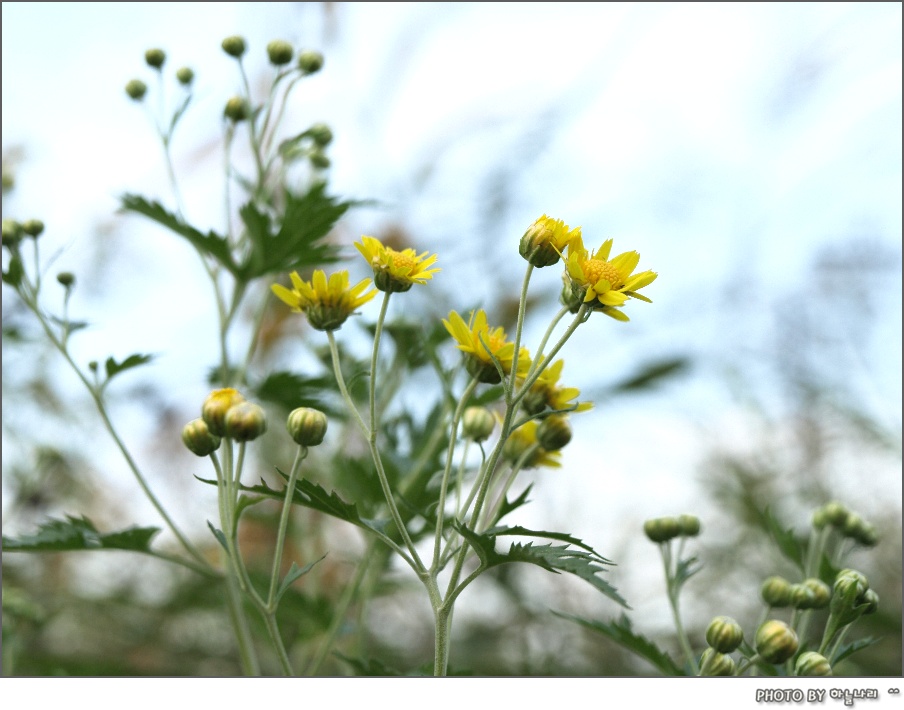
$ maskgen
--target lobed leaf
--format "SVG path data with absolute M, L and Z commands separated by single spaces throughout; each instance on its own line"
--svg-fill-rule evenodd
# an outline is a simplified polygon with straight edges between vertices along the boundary
M 67 516 L 66 520 L 51 519 L 41 524 L 35 534 L 14 538 L 2 537 L 2 545 L 4 552 L 41 552 L 116 549 L 143 552 L 150 552 L 150 541 L 161 529 L 154 527 L 133 527 L 110 533 L 100 533 L 88 518 L 82 517 Z
M 149 362 L 153 359 L 154 355 L 138 354 L 134 354 L 129 356 L 121 362 L 117 362 L 113 357 L 108 357 L 105 363 L 105 368 L 107 380 L 111 379 L 116 375 L 128 369 L 140 366 Z

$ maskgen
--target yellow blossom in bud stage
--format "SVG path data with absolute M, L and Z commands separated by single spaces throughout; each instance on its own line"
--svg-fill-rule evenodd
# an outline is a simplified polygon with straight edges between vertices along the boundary
M 831 665 L 828 660 L 822 655 L 816 652 L 809 651 L 801 654 L 797 659 L 795 663 L 795 675 L 802 677 L 824 677 L 833 675 Z
M 700 675 L 709 677 L 728 676 L 734 675 L 736 669 L 736 665 L 733 659 L 728 655 L 719 651 L 712 646 L 704 650 L 700 660 Z
M 534 450 L 523 463 L 523 468 L 533 468 L 543 466 L 556 468 L 561 467 L 559 451 L 546 451 L 539 443 L 537 437 L 538 423 L 532 419 L 511 432 L 503 447 L 502 454 L 504 458 L 513 464 L 519 461 L 530 448 Z
M 297 312 L 304 312 L 312 327 L 318 330 L 329 331 L 338 329 L 359 307 L 373 298 L 376 294 L 375 290 L 366 291 L 371 284 L 371 279 L 364 279 L 354 286 L 350 287 L 348 271 L 334 272 L 328 279 L 324 271 L 316 269 L 310 282 L 304 281 L 295 271 L 290 274 L 293 286 L 291 290 L 277 283 L 271 286 L 275 295 Z
M 384 245 L 376 238 L 364 235 L 355 246 L 373 270 L 375 287 L 384 292 L 403 292 L 408 290 L 415 284 L 425 284 L 440 268 L 427 268 L 434 264 L 438 258 L 436 254 L 428 257 L 426 251 L 419 255 L 411 248 L 406 248 L 400 251 Z
M 762 659 L 771 664 L 781 664 L 791 658 L 797 651 L 799 647 L 799 640 L 797 634 L 787 623 L 777 620 L 768 620 L 759 627 L 755 636 L 755 648 Z
M 522 401 L 522 405 L 529 414 L 538 414 L 546 409 L 557 410 L 572 410 L 576 412 L 588 411 L 593 406 L 591 402 L 583 402 L 577 403 L 573 401 L 579 396 L 580 390 L 572 387 L 566 388 L 558 385 L 564 365 L 564 360 L 560 359 L 543 370 Z
M 566 246 L 576 239 L 581 239 L 581 227 L 570 229 L 563 221 L 552 218 L 544 214 L 531 225 L 520 240 L 519 253 L 536 268 L 541 268 L 555 264 L 559 261 Z
M 466 365 L 469 373 L 481 382 L 495 384 L 501 382 L 501 377 L 493 361 L 495 357 L 505 375 L 510 374 L 513 368 L 515 351 L 513 343 L 508 342 L 503 327 L 490 328 L 487 323 L 486 313 L 482 310 L 472 311 L 468 324 L 456 311 L 450 311 L 449 320 L 443 320 L 446 329 L 455 340 L 459 349 L 466 354 Z M 517 372 L 518 376 L 525 377 L 530 366 L 530 354 L 526 347 L 520 347 L 518 357 Z
M 193 453 L 198 456 L 203 457 L 207 456 L 220 447 L 221 437 L 211 434 L 207 425 L 202 418 L 198 418 L 186 424 L 182 431 L 182 440 L 186 447 Z
M 265 412 L 262 407 L 251 402 L 244 401 L 233 406 L 226 412 L 225 423 L 226 435 L 239 442 L 246 442 L 256 439 L 266 431 L 267 425 Z
M 212 391 L 205 400 L 202 406 L 202 418 L 211 433 L 216 436 L 224 436 L 226 432 L 226 426 L 225 422 L 227 413 L 233 406 L 245 401 L 244 397 L 236 390 L 232 388 L 225 388 Z
M 287 429 L 294 441 L 301 446 L 309 447 L 320 445 L 323 441 L 327 430 L 328 422 L 327 417 L 321 410 L 305 407 L 301 407 L 293 410 L 287 418 Z
M 606 240 L 596 252 L 590 253 L 584 246 L 582 241 L 579 237 L 568 244 L 566 262 L 567 285 L 571 288 L 573 300 L 578 299 L 609 316 L 621 321 L 630 320 L 619 309 L 630 297 L 651 303 L 649 298 L 638 293 L 638 290 L 652 283 L 657 277 L 656 273 L 650 270 L 633 274 L 641 256 L 635 251 L 623 253 L 609 260 L 613 240 Z

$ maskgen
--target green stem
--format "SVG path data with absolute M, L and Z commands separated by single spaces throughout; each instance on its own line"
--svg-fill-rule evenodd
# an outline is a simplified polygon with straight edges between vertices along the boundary
M 680 617 L 678 602 L 678 596 L 674 577 L 671 568 L 670 542 L 660 544 L 660 550 L 663 561 L 667 585 L 667 593 L 678 638 L 687 662 L 690 666 L 693 675 L 698 675 L 699 669 Z
M 532 272 L 534 268 L 533 264 L 528 263 L 523 281 L 519 302 L 514 344 L 514 354 L 508 389 L 506 393 L 506 402 L 510 407 L 514 395 L 517 376 L 520 351 L 520 346 L 526 309 L 528 288 Z
M 275 613 L 275 600 L 285 540 L 296 481 L 300 471 L 301 465 L 307 454 L 307 447 L 299 446 L 286 486 L 286 492 L 279 523 L 272 567 L 270 585 L 266 607 L 269 613 Z
M 532 361 L 531 366 L 528 372 L 528 377 L 533 374 L 542 359 L 543 351 L 554 329 L 565 315 L 570 312 L 570 308 L 565 306 L 556 314 L 544 334 L 542 338 Z

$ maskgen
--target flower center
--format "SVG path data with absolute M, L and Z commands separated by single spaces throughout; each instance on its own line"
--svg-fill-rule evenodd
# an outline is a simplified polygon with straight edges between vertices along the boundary
M 621 282 L 621 277 L 617 268 L 610 263 L 600 259 L 591 258 L 582 263 L 582 269 L 588 283 L 595 286 L 600 280 L 604 279 L 608 281 L 613 289 L 618 287 Z
M 387 256 L 391 259 L 393 267 L 397 269 L 409 268 L 412 269 L 417 265 L 415 259 L 410 255 L 404 252 L 399 252 L 390 248 L 386 248 Z

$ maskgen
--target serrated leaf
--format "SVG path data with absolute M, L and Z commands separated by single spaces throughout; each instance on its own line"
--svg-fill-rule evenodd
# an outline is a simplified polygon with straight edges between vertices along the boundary
M 507 498 L 504 499 L 498 514 L 497 521 L 502 519 L 507 514 L 524 505 L 528 502 L 527 497 L 534 483 L 530 483 L 525 489 L 516 499 L 510 502 Z
M 335 386 L 335 380 L 331 377 L 308 377 L 288 371 L 273 372 L 254 389 L 259 399 L 280 405 L 289 411 L 298 407 L 312 407 L 320 410 L 329 415 L 337 414 L 334 409 L 326 404 L 322 396 L 324 392 L 330 392 Z
M 762 514 L 762 520 L 767 531 L 773 539 L 784 557 L 796 565 L 800 571 L 804 572 L 805 545 L 794 533 L 793 529 L 784 529 L 767 507 Z
M 135 212 L 151 219 L 186 239 L 201 252 L 213 258 L 234 275 L 239 276 L 240 269 L 233 259 L 230 247 L 226 238 L 212 231 L 205 234 L 187 224 L 178 217 L 168 211 L 160 204 L 156 202 L 150 202 L 141 196 L 132 194 L 125 194 L 121 198 L 122 210 Z
M 224 549 L 228 551 L 228 545 L 227 540 L 224 533 L 216 527 L 208 520 L 207 523 L 209 528 L 214 536 Z
M 84 517 L 67 516 L 66 520 L 52 519 L 40 525 L 37 533 L 17 538 L 2 537 L 2 545 L 4 552 L 38 552 L 116 549 L 143 552 L 150 552 L 150 541 L 161 529 L 154 527 L 133 527 L 110 533 L 100 533 L 91 521 Z
M 489 535 L 497 536 L 506 535 L 515 535 L 537 537 L 552 539 L 562 541 L 581 548 L 587 551 L 599 561 L 608 564 L 613 564 L 594 551 L 590 546 L 586 545 L 583 541 L 568 534 L 553 532 L 532 530 L 519 526 L 513 527 L 498 527 L 485 531 Z
M 879 638 L 868 637 L 841 646 L 836 653 L 832 662 L 833 666 L 846 658 L 856 652 L 879 642 Z
M 317 564 L 324 559 L 326 555 L 324 555 L 316 561 L 310 563 L 303 568 L 299 568 L 295 562 L 293 561 L 286 575 L 282 581 L 275 597 L 277 602 L 294 582 L 313 568 Z
M 644 636 L 633 631 L 630 619 L 624 613 L 617 622 L 606 623 L 590 620 L 574 615 L 553 611 L 556 616 L 575 622 L 588 629 L 604 635 L 638 656 L 646 660 L 666 676 L 684 676 L 685 672 L 667 653 L 659 648 L 655 643 Z
M 697 557 L 692 557 L 687 559 L 678 561 L 676 565 L 676 570 L 673 584 L 674 584 L 676 591 L 680 589 L 683 584 L 702 569 L 702 565 L 699 565 Z
M 140 354 L 134 354 L 129 356 L 121 362 L 117 362 L 114 358 L 110 357 L 105 361 L 105 365 L 106 377 L 108 381 L 118 374 L 128 369 L 140 366 L 149 362 L 153 359 L 154 355 Z

